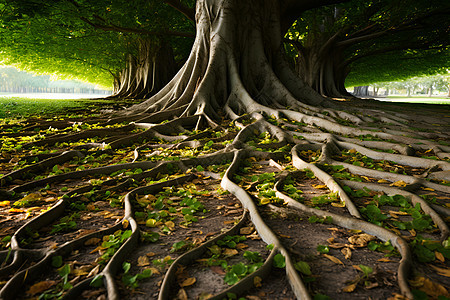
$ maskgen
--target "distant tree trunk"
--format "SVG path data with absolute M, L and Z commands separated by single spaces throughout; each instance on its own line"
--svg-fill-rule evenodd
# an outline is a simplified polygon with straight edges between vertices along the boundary
M 175 74 L 178 68 L 174 57 L 173 50 L 169 43 L 162 41 L 157 49 L 154 49 L 149 41 L 141 41 L 137 57 L 129 54 L 127 65 L 114 79 L 114 89 L 115 93 L 109 98 L 124 98 L 145 99 L 155 94 L 169 82 Z
M 358 87 L 354 87 L 354 93 L 352 93 L 356 96 L 369 96 L 369 86 L 356 86 Z
M 433 88 L 431 85 L 428 89 L 428 97 L 431 97 L 433 93 Z

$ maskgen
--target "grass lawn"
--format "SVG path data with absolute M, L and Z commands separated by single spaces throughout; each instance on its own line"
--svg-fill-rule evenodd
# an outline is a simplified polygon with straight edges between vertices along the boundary
M 87 109 L 92 105 L 99 107 L 101 103 L 110 104 L 114 102 L 111 100 L 106 100 L 98 99 L 94 100 L 72 99 L 44 99 L 22 98 L 17 97 L 5 98 L 0 98 L 0 119 L 13 118 L 13 119 L 35 117 L 52 117 L 56 115 L 62 117 L 74 116 L 78 110 L 83 110 Z

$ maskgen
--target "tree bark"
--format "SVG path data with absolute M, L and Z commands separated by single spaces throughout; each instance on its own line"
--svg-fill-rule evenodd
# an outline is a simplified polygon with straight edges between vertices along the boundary
M 327 101 L 307 85 L 290 69 L 284 57 L 282 45 L 283 32 L 281 28 L 280 1 L 249 1 L 227 0 L 221 2 L 210 0 L 199 0 L 196 9 L 196 38 L 188 60 L 171 82 L 157 94 L 146 101 L 131 108 L 128 113 L 134 113 L 138 111 L 153 112 L 184 107 L 182 115 L 205 114 L 208 118 L 219 119 L 217 111 L 224 110 L 231 117 L 246 113 L 265 110 L 267 106 L 294 106 L 302 103 L 312 105 L 319 105 Z

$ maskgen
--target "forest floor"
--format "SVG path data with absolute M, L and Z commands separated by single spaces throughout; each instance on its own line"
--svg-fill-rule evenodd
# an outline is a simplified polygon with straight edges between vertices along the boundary
M 25 195 L 19 190 L 29 182 L 66 174 L 74 171 L 136 161 L 133 145 L 115 152 L 90 151 L 85 157 L 61 163 L 9 182 L 8 189 L 17 189 L 16 198 L 1 192 L 0 202 L 0 270 L 9 264 L 12 259 L 8 253 L 13 235 L 20 235 L 22 247 L 31 253 L 15 271 L 0 272 L 0 290 L 10 283 L 13 276 L 37 264 L 53 249 L 59 249 L 46 260 L 47 268 L 26 282 L 14 299 L 56 299 L 68 293 L 72 287 L 84 285 L 80 299 L 106 299 L 106 291 L 98 275 L 127 240 L 132 238 L 130 228 L 140 227 L 140 235 L 132 250 L 128 250 L 115 270 L 114 280 L 122 299 L 157 299 L 171 266 L 177 267 L 171 274 L 172 285 L 167 291 L 168 299 L 206 299 L 223 291 L 269 262 L 270 270 L 267 276 L 257 273 L 247 284 L 255 286 L 243 294 L 242 299 L 296 299 L 287 279 L 283 255 L 271 253 L 273 245 L 266 243 L 258 234 L 239 200 L 221 187 L 221 177 L 231 163 L 218 163 L 205 168 L 201 166 L 157 172 L 150 177 L 139 177 L 146 171 L 139 167 L 122 169 L 46 183 L 42 186 L 28 187 Z M 283 203 L 272 191 L 274 185 L 292 165 L 290 159 L 280 156 L 279 160 L 250 156 L 234 177 L 235 182 L 250 194 L 258 205 L 256 209 L 290 254 L 295 266 L 313 299 L 402 299 L 397 276 L 401 256 L 389 241 L 384 242 L 357 229 L 350 230 L 306 213 L 293 212 L 284 208 Z M 403 201 L 402 196 L 388 196 L 376 191 L 346 188 L 360 211 L 376 206 L 380 208 L 370 215 L 373 221 L 404 237 L 410 243 L 415 258 L 414 267 L 407 279 L 416 299 L 450 299 L 450 245 L 428 240 L 436 238 L 438 231 L 428 218 L 406 203 L 399 209 L 392 203 L 381 204 L 380 199 Z M 83 126 L 92 130 L 100 128 L 93 124 L 77 124 L 81 118 L 89 118 L 106 109 L 118 109 L 131 103 L 94 101 L 50 111 L 40 108 L 36 116 L 32 111 L 0 114 L 2 133 L 0 177 L 35 163 L 28 160 L 30 156 L 41 159 L 63 150 L 75 149 L 82 141 L 59 142 L 52 146 L 35 146 L 25 145 L 35 136 L 20 133 L 27 131 L 49 136 Z M 290 196 L 310 205 L 338 214 L 349 215 L 341 202 L 325 184 L 305 169 L 296 173 L 283 188 Z M 213 152 L 213 143 L 207 143 L 200 148 L 159 148 L 157 142 L 139 151 L 150 161 L 196 157 Z M 450 106 L 391 104 L 391 110 L 413 109 L 450 120 Z M 450 208 L 450 194 L 430 188 L 422 188 L 416 193 L 430 203 Z M 48 211 L 63 199 L 71 199 L 60 217 L 41 226 L 29 225 L 37 217 Z M 74 119 L 73 128 L 32 128 L 38 120 L 59 121 L 62 117 Z M 131 200 L 136 225 L 123 218 L 127 208 L 123 198 L 138 185 L 146 187 Z M 367 176 L 348 175 L 345 179 L 401 187 L 403 182 L 391 183 Z M 420 171 L 390 162 L 383 162 L 383 168 L 413 173 Z M 341 159 L 349 158 L 356 163 L 369 163 L 367 157 L 361 158 L 350 150 L 342 154 Z M 174 261 L 193 249 L 203 247 L 203 251 L 192 255 L 183 262 L 173 265 Z M 318 159 L 319 153 L 310 150 L 300 153 L 312 161 Z M 129 186 L 112 182 L 126 176 L 135 178 Z M 223 298 L 237 299 L 234 291 L 227 294 Z M 64 247 L 67 242 L 80 241 L 76 246 Z M 18 234 L 22 227 L 27 227 L 25 235 Z M 254 142 L 264 143 L 264 135 Z M 97 142 L 92 138 L 86 138 L 83 142 Z M 82 190 L 89 183 L 93 189 Z M 416 219 L 427 223 L 414 224 Z

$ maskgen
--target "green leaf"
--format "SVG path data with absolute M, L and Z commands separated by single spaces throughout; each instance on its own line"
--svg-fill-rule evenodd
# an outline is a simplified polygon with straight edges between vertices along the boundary
M 54 268 L 58 268 L 62 266 L 63 265 L 63 261 L 62 256 L 55 256 L 51 258 L 53 259 L 52 260 L 51 264 Z
M 273 265 L 278 268 L 285 268 L 286 265 L 285 258 L 281 253 L 277 253 L 279 254 L 276 254 L 273 261 Z
M 248 267 L 243 263 L 239 263 L 234 265 L 233 265 L 231 269 L 231 272 L 235 273 L 238 277 L 242 277 L 247 273 L 248 269 Z
M 308 263 L 303 261 L 298 261 L 298 262 L 294 264 L 295 269 L 305 275 L 312 275 L 312 273 L 310 267 Z
M 124 271 L 124 272 L 126 275 L 129 271 L 131 267 L 131 264 L 128 262 L 124 262 L 122 265 L 122 267 Z
M 373 272 L 373 268 L 371 268 L 371 267 L 360 264 L 359 266 L 363 273 L 364 273 L 365 277 L 367 277 Z
M 329 247 L 324 245 L 318 245 L 317 248 L 316 248 L 319 253 L 325 254 L 329 253 Z
M 90 286 L 98 288 L 103 286 L 103 275 L 99 274 L 100 275 L 96 275 L 92 280 L 91 279 Z
M 225 275 L 224 280 L 228 285 L 232 285 L 236 284 L 239 280 L 238 276 L 233 272 L 227 272 Z

